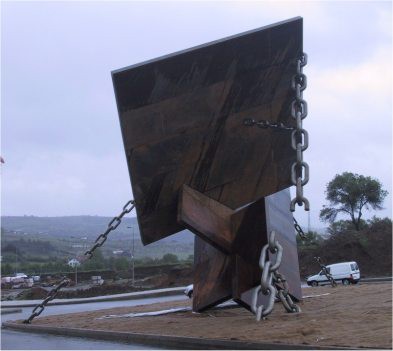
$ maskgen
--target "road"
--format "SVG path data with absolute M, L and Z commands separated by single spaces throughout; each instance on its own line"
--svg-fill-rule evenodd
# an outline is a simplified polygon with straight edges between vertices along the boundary
M 140 349 L 147 350 L 153 348 L 142 345 L 107 341 L 102 341 L 84 338 L 68 337 L 58 336 L 46 334 L 26 333 L 5 329 L 1 329 L 1 350 L 31 349 L 36 350 L 51 350 L 62 349 L 66 350 L 77 349 L 81 350 L 86 349 L 95 349 L 99 350 L 108 349 Z M 186 301 L 188 298 L 183 295 L 121 301 L 114 301 L 69 305 L 47 306 L 42 315 L 65 314 L 75 312 L 80 312 L 117 307 L 131 306 L 184 299 Z M 1 316 L 2 322 L 27 318 L 30 314 L 33 308 L 27 307 L 22 309 L 21 313 L 6 314 Z M 161 349 L 155 346 L 154 349 Z

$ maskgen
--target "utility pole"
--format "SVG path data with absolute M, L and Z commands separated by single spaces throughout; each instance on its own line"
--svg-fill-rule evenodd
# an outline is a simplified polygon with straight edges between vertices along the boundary
M 72 239 L 71 243 L 71 247 L 72 249 L 76 248 L 76 257 L 78 254 L 78 252 L 81 247 L 82 251 L 87 247 L 86 238 L 87 237 L 74 236 L 70 236 L 71 240 Z M 76 286 L 78 282 L 77 277 L 77 269 L 80 264 L 80 262 L 76 259 L 69 261 L 68 263 L 71 267 L 75 269 L 74 273 L 75 279 L 75 286 Z
M 132 286 L 135 286 L 135 273 L 134 256 L 135 252 L 134 251 L 134 227 L 132 227 Z
M 15 273 L 14 271 L 16 277 L 17 269 L 17 260 L 18 262 L 17 253 L 17 246 L 15 246 Z
M 69 261 L 68 260 L 68 265 L 73 268 L 75 269 L 75 285 L 77 285 L 77 268 L 80 264 L 80 262 L 76 259 L 75 258 L 73 259 Z
M 311 228 L 310 230 L 311 225 L 310 227 L 311 221 L 310 211 L 311 212 L 309 209 L 308 214 L 308 233 L 310 233 Z
M 136 285 L 135 284 L 135 273 L 134 256 L 135 252 L 134 251 L 134 227 L 132 226 L 130 227 L 126 227 L 132 229 L 132 249 L 131 254 L 132 272 L 132 286 Z

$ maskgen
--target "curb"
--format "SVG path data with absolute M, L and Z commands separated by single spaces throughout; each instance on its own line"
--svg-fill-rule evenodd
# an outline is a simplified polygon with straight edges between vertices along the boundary
M 28 325 L 9 322 L 2 323 L 2 328 L 17 330 L 25 332 L 41 333 L 68 336 L 71 337 L 80 337 L 123 342 L 129 342 L 146 345 L 157 346 L 164 346 L 173 349 L 216 349 L 239 350 L 243 349 L 256 350 L 298 350 L 302 349 L 333 350 L 348 350 L 361 349 L 350 347 L 334 346 L 299 344 L 292 344 L 268 342 L 258 342 L 234 340 L 216 339 L 204 339 L 193 337 L 185 337 L 166 335 L 148 334 L 125 332 L 119 332 L 100 330 L 41 326 L 37 325 Z
M 22 309 L 20 308 L 7 308 L 5 309 L 1 308 L 1 315 L 5 314 L 18 313 L 22 312 Z
M 378 277 L 374 278 L 361 278 L 360 283 L 365 283 L 382 282 L 387 282 L 392 281 L 392 277 Z
M 185 288 L 186 287 L 176 287 L 178 288 L 162 289 L 131 293 L 112 295 L 94 297 L 73 299 L 56 299 L 48 303 L 48 306 L 58 305 L 79 304 L 98 302 L 129 300 L 149 298 L 168 296 L 177 295 L 180 293 L 182 294 Z M 21 299 L 20 303 L 16 303 L 17 301 L 1 301 L 1 308 L 13 308 L 30 307 L 34 307 L 38 304 L 42 302 L 42 300 L 26 300 L 25 304 Z

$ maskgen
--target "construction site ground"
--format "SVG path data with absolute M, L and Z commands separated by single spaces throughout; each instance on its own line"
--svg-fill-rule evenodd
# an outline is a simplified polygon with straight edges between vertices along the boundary
M 141 306 L 116 308 L 87 312 L 36 318 L 31 326 L 66 328 L 75 328 L 79 330 L 89 330 L 134 333 L 164 336 L 178 336 L 205 339 L 232 340 L 250 342 L 278 343 L 327 347 L 331 346 L 357 348 L 392 348 L 392 282 L 371 284 L 362 284 L 346 286 L 340 285 L 335 288 L 328 286 L 303 289 L 303 296 L 307 297 L 299 304 L 303 312 L 294 314 L 286 313 L 280 303 L 276 303 L 273 312 L 264 320 L 256 322 L 254 316 L 244 308 L 212 309 L 203 313 L 179 312 L 157 316 L 104 319 L 99 318 L 108 315 L 118 315 L 139 312 L 147 312 L 191 306 L 191 300 L 160 303 Z M 19 325 L 23 321 L 16 321 Z

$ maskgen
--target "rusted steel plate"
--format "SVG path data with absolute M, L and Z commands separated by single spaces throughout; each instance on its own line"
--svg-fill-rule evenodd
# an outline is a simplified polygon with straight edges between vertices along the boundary
M 182 211 L 179 211 L 179 219 L 186 223 L 187 227 L 196 234 L 194 253 L 194 293 L 193 310 L 202 311 L 228 299 L 232 298 L 246 308 L 250 308 L 251 300 L 251 289 L 260 284 L 261 272 L 259 265 L 259 260 L 262 247 L 267 243 L 267 234 L 272 230 L 276 230 L 276 236 L 284 250 L 280 272 L 284 274 L 290 287 L 290 294 L 297 299 L 301 299 L 300 279 L 297 252 L 297 248 L 292 215 L 289 209 L 290 197 L 289 190 L 284 190 L 234 211 L 227 208 L 213 200 L 209 200 L 206 196 L 184 187 L 181 198 Z M 267 298 L 263 294 L 259 298 L 259 304 L 267 303 Z M 271 260 L 276 259 L 273 254 Z
M 290 104 L 295 96 L 291 86 L 291 78 L 296 72 L 295 61 L 302 51 L 302 20 L 300 17 L 244 33 L 112 72 L 121 128 L 142 240 L 145 245 L 184 229 L 183 225 L 177 222 L 177 215 L 179 191 L 184 184 L 208 196 L 233 210 L 290 186 L 290 166 L 295 160 L 295 154 L 290 145 L 290 132 L 246 127 L 242 124 L 245 118 L 262 119 L 294 126 L 294 122 L 290 115 Z
M 200 312 L 227 300 L 232 297 L 232 281 L 233 273 L 231 256 L 224 253 L 197 236 L 195 236 L 194 247 L 194 280 L 193 303 L 193 310 Z
M 231 253 L 236 233 L 232 228 L 231 221 L 231 217 L 234 211 L 224 205 L 185 185 L 184 185 L 179 197 L 178 216 L 178 221 L 183 223 L 195 233 L 218 249 L 227 253 Z
M 278 271 L 283 274 L 288 282 L 290 294 L 293 297 L 297 300 L 301 300 L 302 298 L 300 275 L 295 231 L 293 223 L 293 216 L 289 209 L 289 205 L 291 200 L 289 190 L 284 190 L 269 196 L 265 198 L 266 224 L 266 231 L 269 232 L 275 230 L 277 239 L 283 247 L 283 253 L 281 265 Z M 251 305 L 251 296 L 252 290 L 243 291 L 240 298 L 244 305 Z M 262 294 L 257 301 L 259 305 L 263 304 L 265 298 Z M 271 255 L 271 259 L 274 263 L 275 255 Z
M 298 257 L 296 237 L 293 221 L 293 214 L 289 211 L 290 197 L 289 189 L 288 191 L 281 191 L 268 197 L 265 205 L 266 207 L 267 229 L 268 232 L 274 230 L 278 240 L 283 247 L 283 253 L 282 262 L 279 271 L 286 277 L 290 290 L 292 296 L 299 300 L 302 298 L 299 264 Z

